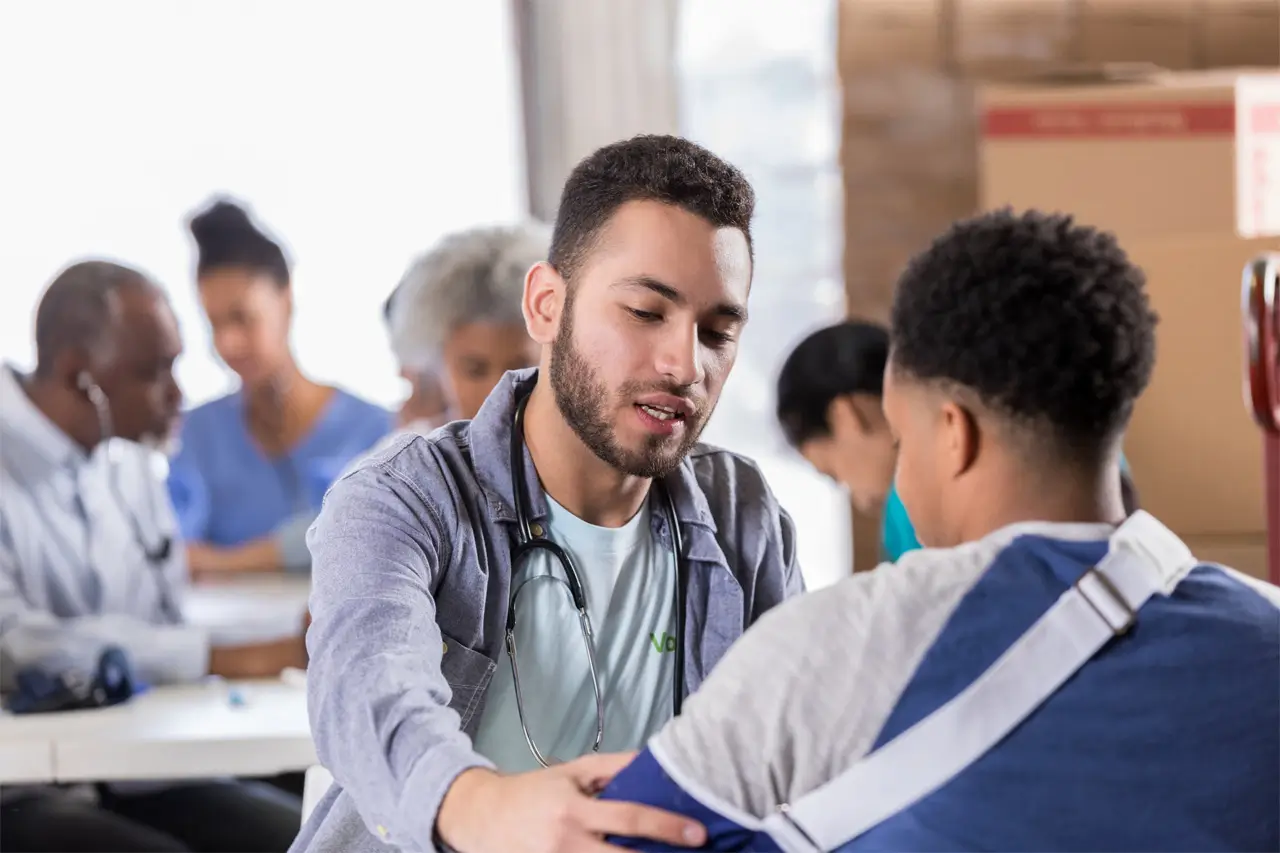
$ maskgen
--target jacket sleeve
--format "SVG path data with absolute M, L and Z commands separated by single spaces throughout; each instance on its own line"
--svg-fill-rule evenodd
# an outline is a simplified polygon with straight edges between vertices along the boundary
M 795 525 L 787 510 L 777 506 L 777 529 L 763 550 L 757 577 L 757 587 L 751 619 L 753 623 L 778 604 L 805 592 L 805 584 L 797 556 Z
M 55 671 L 69 669 L 90 672 L 95 669 L 102 651 L 111 644 L 124 650 L 144 680 L 151 683 L 192 682 L 206 673 L 209 653 L 209 640 L 205 631 L 195 626 L 157 622 L 126 614 L 103 614 L 64 618 L 32 605 L 23 593 L 19 570 L 19 558 L 4 523 L 0 518 L 0 689 L 11 689 L 18 670 L 31 666 L 41 666 Z
M 308 537 L 312 558 L 312 622 L 307 637 L 310 660 L 307 683 L 309 715 L 320 761 L 350 796 L 368 829 L 387 844 L 408 849 L 433 850 L 436 815 L 446 792 L 460 772 L 490 764 L 473 750 L 458 715 L 448 707 L 452 693 L 442 671 L 443 648 L 432 591 L 448 559 L 454 530 L 441 519 L 441 508 L 428 504 L 421 492 L 387 464 L 370 462 L 334 484 Z

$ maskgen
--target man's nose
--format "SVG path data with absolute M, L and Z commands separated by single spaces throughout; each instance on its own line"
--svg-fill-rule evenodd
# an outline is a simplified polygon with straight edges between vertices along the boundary
M 702 346 L 699 340 L 699 330 L 696 323 L 673 323 L 669 333 L 663 336 L 658 365 L 659 371 L 679 386 L 690 386 L 701 382 L 705 375 L 702 358 Z

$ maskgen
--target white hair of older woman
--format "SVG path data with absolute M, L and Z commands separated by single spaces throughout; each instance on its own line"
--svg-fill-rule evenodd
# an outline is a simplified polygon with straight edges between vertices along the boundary
M 531 222 L 518 225 L 479 227 L 448 235 L 410 265 L 388 302 L 387 315 L 392 349 L 401 367 L 423 374 L 437 371 L 442 350 L 449 336 L 460 327 L 474 323 L 523 324 L 522 305 L 524 279 L 530 267 L 547 257 L 551 233 L 547 225 Z

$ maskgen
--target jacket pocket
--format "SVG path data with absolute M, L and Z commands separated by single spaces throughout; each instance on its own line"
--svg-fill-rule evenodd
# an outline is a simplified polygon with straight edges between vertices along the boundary
M 441 665 L 442 673 L 451 690 L 450 707 L 461 716 L 461 728 L 468 730 L 473 718 L 480 707 L 496 668 L 496 662 L 445 635 L 442 637 L 443 653 Z

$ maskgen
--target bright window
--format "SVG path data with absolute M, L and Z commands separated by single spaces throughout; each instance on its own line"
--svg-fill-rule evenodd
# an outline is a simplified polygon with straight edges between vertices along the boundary
M 836 8 L 832 0 L 682 0 L 679 33 L 679 76 L 682 132 L 738 165 L 750 177 L 758 195 L 754 227 L 756 261 L 750 305 L 751 319 L 719 407 L 705 433 L 707 440 L 754 457 L 760 464 L 778 498 L 797 523 L 799 559 L 811 589 L 847 576 L 852 568 L 850 506 L 843 492 L 815 473 L 784 443 L 774 415 L 776 376 L 787 354 L 807 333 L 844 315 L 844 294 L 840 262 L 842 239 L 841 179 L 838 160 L 840 100 L 834 64 Z
M 391 405 L 401 392 L 381 323 L 381 305 L 408 261 L 448 230 L 520 217 L 526 208 L 518 93 L 508 2 L 332 4 L 287 1 L 202 3 L 132 0 L 102 3 L 45 1 L 0 4 L 0 267 L 4 272 L 0 357 L 28 368 L 33 363 L 32 320 L 39 293 L 64 263 L 86 255 L 105 255 L 140 265 L 168 286 L 187 344 L 178 376 L 194 404 L 232 388 L 230 376 L 216 363 L 193 289 L 193 251 L 183 219 L 213 192 L 225 191 L 249 202 L 263 224 L 284 241 L 295 263 L 295 350 L 305 371 Z

